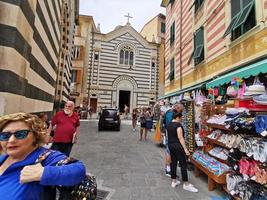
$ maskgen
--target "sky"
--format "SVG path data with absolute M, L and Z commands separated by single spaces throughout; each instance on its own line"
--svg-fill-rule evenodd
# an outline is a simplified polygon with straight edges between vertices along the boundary
M 100 24 L 100 28 L 102 33 L 106 33 L 112 31 L 118 25 L 125 25 L 128 19 L 123 16 L 129 14 L 134 18 L 130 19 L 131 26 L 140 32 L 143 26 L 151 19 L 160 13 L 163 13 L 165 16 L 165 8 L 161 7 L 160 6 L 162 0 L 80 0 L 80 14 L 85 15 L 89 15 L 93 16 L 95 24 Z

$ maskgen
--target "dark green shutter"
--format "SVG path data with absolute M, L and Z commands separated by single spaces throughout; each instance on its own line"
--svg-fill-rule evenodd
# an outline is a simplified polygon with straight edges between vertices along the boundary
M 231 22 L 225 32 L 223 36 L 224 37 L 225 37 L 233 31 L 234 27 L 235 27 L 240 15 L 240 13 L 237 14 L 237 15 L 232 18 Z
M 242 10 L 236 23 L 234 27 L 232 28 L 234 29 L 238 28 L 240 26 L 245 23 L 253 7 L 254 3 L 255 2 L 252 2 L 249 4 L 243 9 Z
M 202 27 L 201 28 L 197 30 L 195 37 L 195 47 L 194 51 L 193 58 L 196 59 L 200 57 L 202 52 L 203 52 L 204 48 L 204 31 Z

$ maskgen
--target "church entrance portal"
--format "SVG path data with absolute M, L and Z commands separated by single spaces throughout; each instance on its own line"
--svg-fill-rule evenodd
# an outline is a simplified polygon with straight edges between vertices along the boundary
M 120 90 L 119 93 L 119 108 L 120 112 L 124 112 L 124 105 L 127 105 L 130 109 L 130 91 Z

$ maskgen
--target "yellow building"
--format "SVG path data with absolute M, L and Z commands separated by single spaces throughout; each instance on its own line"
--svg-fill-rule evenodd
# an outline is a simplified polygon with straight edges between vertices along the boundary
M 93 32 L 97 32 L 96 27 L 92 16 L 79 15 L 79 24 L 76 29 L 74 41 L 73 58 L 73 67 L 71 83 L 71 87 L 70 98 L 74 101 L 76 106 L 87 106 L 88 102 L 88 97 L 87 93 L 88 89 L 88 69 L 90 64 L 88 61 L 90 58 L 90 56 L 93 56 L 91 49 L 92 39 Z
M 158 82 L 159 80 L 158 89 L 158 96 L 160 96 L 164 95 L 165 75 L 165 17 L 163 14 L 159 14 L 145 24 L 140 33 L 144 38 L 150 42 L 155 42 L 159 44 L 159 65 L 158 70 L 159 77 Z

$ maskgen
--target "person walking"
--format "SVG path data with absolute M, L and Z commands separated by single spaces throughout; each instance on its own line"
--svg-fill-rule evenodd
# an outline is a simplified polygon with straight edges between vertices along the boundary
M 139 116 L 140 126 L 140 137 L 139 141 L 142 141 L 143 137 L 143 134 L 147 134 L 143 132 L 146 132 L 146 118 L 145 114 L 147 110 L 145 109 L 147 108 L 143 107 Z
M 51 134 L 51 128 L 50 124 L 48 120 L 48 117 L 46 113 L 39 113 L 38 116 L 41 120 L 45 123 L 47 132 L 45 138 L 45 145 L 44 143 L 43 147 L 50 148 L 52 143 L 50 142 L 52 142 L 52 138 L 53 136 Z
M 133 131 L 136 131 L 136 127 L 138 115 L 136 107 L 134 110 L 133 108 L 132 115 L 132 125 Z
M 89 114 L 89 119 L 92 119 L 93 111 L 92 105 L 91 107 L 90 105 L 88 110 Z
M 125 119 L 128 119 L 129 108 L 125 103 L 124 108 Z
M 182 118 L 182 113 L 178 112 L 177 112 L 173 114 L 173 120 L 167 126 L 168 142 L 168 146 L 170 151 L 171 159 L 171 177 L 172 181 L 171 186 L 174 188 L 181 183 L 180 182 L 180 181 L 176 179 L 177 177 L 176 170 L 177 172 L 177 161 L 179 161 L 181 169 L 181 173 L 183 182 L 183 189 L 192 192 L 198 192 L 198 189 L 194 187 L 191 183 L 188 182 L 187 163 L 187 158 L 185 157 L 190 155 L 190 154 L 186 147 L 184 137 L 184 130 L 181 124 Z
M 68 156 L 70 155 L 73 144 L 76 143 L 78 132 L 78 128 L 80 125 L 80 123 L 78 115 L 74 112 L 73 113 L 74 107 L 74 102 L 70 101 L 67 101 L 64 107 L 64 110 L 62 111 L 57 112 L 55 116 L 52 119 L 52 127 L 55 127 L 54 133 L 53 142 L 51 149 L 60 151 Z

